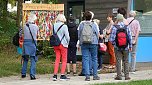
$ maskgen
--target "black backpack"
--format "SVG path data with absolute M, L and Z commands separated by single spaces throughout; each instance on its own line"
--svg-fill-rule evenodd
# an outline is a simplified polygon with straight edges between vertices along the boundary
M 117 28 L 115 40 L 116 44 L 117 47 L 121 49 L 124 49 L 128 46 L 129 40 L 127 32 L 127 26 L 125 26 L 121 28 L 121 27 L 117 25 L 113 25 Z
M 19 30 L 13 37 L 13 42 L 12 40 L 13 45 L 18 46 L 19 46 Z
M 63 36 L 61 40 L 59 38 L 57 34 L 57 33 L 61 28 L 64 24 L 62 24 L 58 29 L 56 33 L 54 31 L 54 26 L 53 29 L 53 34 L 50 38 L 50 46 L 59 46 L 60 45 L 62 40 L 65 35 Z

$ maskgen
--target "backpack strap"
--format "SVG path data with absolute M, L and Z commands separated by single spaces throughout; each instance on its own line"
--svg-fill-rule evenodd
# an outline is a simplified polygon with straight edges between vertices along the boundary
M 112 25 L 118 29 L 121 29 L 120 25 Z M 128 25 L 123 26 L 125 27 L 121 27 L 123 28 L 127 28 Z
M 135 19 L 135 18 L 128 24 L 129 26 Z
M 53 33 L 55 34 L 57 34 L 57 32 L 61 29 L 64 24 L 62 24 L 58 29 L 56 33 L 55 32 L 54 29 L 54 24 L 53 27 Z M 61 41 L 62 41 L 65 35 L 65 33 L 61 39 Z
M 25 25 L 28 27 L 30 34 L 32 38 L 33 44 L 34 42 L 35 47 L 37 47 L 36 43 L 34 39 L 31 31 L 28 23 Z
M 53 27 L 53 32 L 54 34 L 58 34 L 57 33 L 61 28 L 64 24 L 62 24 L 58 29 L 56 33 L 55 33 L 54 28 L 54 24 Z
M 90 22 L 93 24 L 90 25 L 94 32 L 97 38 L 98 38 L 98 35 L 92 25 L 95 24 L 93 20 Z M 99 26 L 98 25 L 98 27 L 99 27 Z

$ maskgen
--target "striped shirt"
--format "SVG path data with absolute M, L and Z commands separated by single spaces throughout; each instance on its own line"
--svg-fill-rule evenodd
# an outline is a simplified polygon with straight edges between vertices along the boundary
M 109 41 L 112 42 L 112 43 L 114 46 L 115 47 L 118 49 L 116 46 L 115 38 L 116 36 L 117 28 L 114 26 L 112 26 L 112 30 Z M 129 39 L 129 48 L 132 48 L 132 37 L 131 32 L 129 27 L 127 27 L 127 32 Z M 118 22 L 117 26 L 118 24 L 121 28 L 125 26 L 124 22 Z M 127 50 L 128 50 L 128 46 L 127 48 L 124 49 Z

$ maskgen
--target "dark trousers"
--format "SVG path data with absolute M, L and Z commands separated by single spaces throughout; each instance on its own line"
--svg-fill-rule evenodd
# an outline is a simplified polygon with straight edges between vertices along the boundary
M 117 73 L 117 77 L 121 78 L 122 76 L 122 74 L 121 73 L 123 68 L 124 72 L 125 77 L 129 77 L 129 62 L 128 64 L 129 60 L 129 51 L 128 50 L 124 50 L 122 51 L 116 50 L 116 65 Z M 122 69 L 122 65 L 123 63 L 123 67 Z M 122 62 L 122 63 L 121 64 L 121 62 Z

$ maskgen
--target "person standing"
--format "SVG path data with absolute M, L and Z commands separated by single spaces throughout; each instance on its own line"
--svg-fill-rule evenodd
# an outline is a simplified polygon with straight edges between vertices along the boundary
M 115 54 L 114 47 L 110 41 L 109 40 L 109 39 L 111 32 L 112 27 L 114 23 L 113 20 L 113 15 L 109 13 L 107 17 L 107 19 L 109 23 L 105 29 L 104 28 L 105 41 L 107 46 L 107 50 L 110 56 L 110 61 L 109 59 L 110 63 L 110 64 L 111 65 L 106 68 L 114 69 L 116 64 Z
M 129 18 L 127 18 L 128 23 L 129 21 L 129 26 L 131 30 L 132 36 L 132 45 L 133 45 L 131 53 L 131 59 L 130 70 L 131 72 L 135 72 L 136 68 L 135 70 L 136 62 L 136 50 L 138 39 L 139 32 L 141 31 L 140 25 L 138 20 L 135 19 L 136 13 L 135 11 L 130 11 L 129 16 Z
M 99 34 L 99 39 L 98 43 L 99 43 L 98 46 L 98 71 L 102 70 L 102 65 L 103 61 L 102 56 L 102 52 L 99 50 L 100 46 L 99 44 L 102 43 L 103 43 L 103 31 L 101 27 L 99 26 L 100 22 L 100 20 L 96 19 L 92 20 L 95 22 L 96 22 L 99 27 L 100 32 L 99 30 L 100 36 Z
M 73 70 L 73 74 L 75 77 L 76 73 L 76 63 L 77 59 L 76 54 L 77 47 L 76 46 L 78 38 L 78 36 L 77 27 L 78 27 L 76 23 L 75 24 L 75 20 L 74 17 L 70 17 L 69 20 L 68 24 L 68 28 L 70 39 L 70 40 L 68 48 L 68 52 L 67 65 L 67 73 L 69 76 L 70 72 L 70 63 L 72 62 Z
M 117 24 L 112 26 L 112 31 L 110 37 L 110 42 L 112 42 L 113 46 L 114 44 L 116 51 L 115 49 L 116 53 L 116 65 L 117 75 L 115 79 L 116 80 L 122 80 L 122 76 L 121 72 L 122 72 L 121 68 L 122 66 L 121 61 L 123 62 L 123 66 L 125 78 L 125 80 L 127 80 L 132 79 L 129 76 L 129 63 L 128 65 L 129 59 L 129 51 L 132 51 L 132 38 L 130 28 L 126 26 L 124 22 L 123 21 L 124 18 L 122 14 L 117 14 L 117 21 L 119 22 L 115 23 Z M 120 31 L 117 30 L 122 30 L 122 29 L 126 31 L 124 32 Z M 120 48 L 119 45 L 123 45 L 124 46 Z M 123 40 L 123 41 L 120 40 L 124 39 Z M 124 36 L 126 37 L 121 37 Z M 124 44 L 125 42 L 125 46 Z M 118 34 L 119 33 L 121 34 Z M 125 36 L 124 34 L 125 33 Z M 118 43 L 119 42 L 121 43 Z
M 66 19 L 64 15 L 63 14 L 59 14 L 56 19 L 56 23 L 53 25 L 53 29 L 55 33 L 57 32 L 57 34 L 60 40 L 61 40 L 61 44 L 58 46 L 53 46 L 55 53 L 56 56 L 54 68 L 54 72 L 53 81 L 56 81 L 57 79 L 57 75 L 59 66 L 60 60 L 62 60 L 62 67 L 60 72 L 61 72 L 60 80 L 64 80 L 68 79 L 65 74 L 66 67 L 67 61 L 67 51 L 70 39 L 67 25 L 64 24 L 65 21 L 66 23 Z M 56 31 L 60 28 L 60 30 L 58 32 Z M 60 59 L 61 57 L 62 59 Z
M 28 60 L 30 59 L 31 64 L 30 67 L 30 76 L 31 80 L 35 80 L 37 78 L 35 77 L 36 71 L 36 60 L 37 62 L 36 49 L 37 49 L 35 44 L 37 44 L 37 36 L 39 28 L 38 27 L 35 23 L 35 22 L 37 18 L 35 14 L 30 14 L 29 18 L 28 16 L 28 20 L 27 25 L 28 23 L 29 27 L 26 25 L 22 28 L 24 28 L 24 37 L 23 48 L 23 52 L 22 56 L 23 58 L 23 62 L 21 74 L 22 76 L 20 77 L 25 78 L 26 76 L 27 68 Z M 30 32 L 31 29 L 31 34 Z M 33 40 L 32 38 L 33 35 Z M 34 38 L 34 43 L 33 41 Z
M 92 16 L 91 12 L 88 11 L 84 13 L 85 20 L 81 23 L 80 23 L 78 31 L 78 40 L 80 41 L 79 45 L 81 46 L 82 56 L 82 64 L 83 62 L 82 66 L 83 64 L 82 68 L 84 68 L 85 74 L 85 81 L 90 81 L 90 68 L 92 68 L 93 68 L 93 80 L 99 80 L 100 78 L 99 76 L 98 78 L 97 69 L 97 51 L 98 45 L 99 33 L 99 29 L 97 24 L 93 22 L 92 22 L 91 18 Z M 92 65 L 91 67 L 90 67 L 90 59 L 91 57 Z M 90 35 L 92 36 L 89 36 Z

